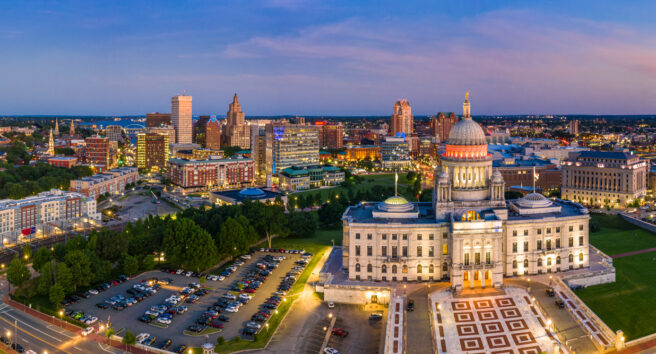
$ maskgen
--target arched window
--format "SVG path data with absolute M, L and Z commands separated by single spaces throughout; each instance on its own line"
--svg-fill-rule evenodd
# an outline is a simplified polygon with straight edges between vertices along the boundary
M 417 273 L 422 273 L 422 266 L 423 265 L 419 264 L 417 266 Z
M 551 266 L 552 264 L 551 258 L 547 258 L 547 266 Z
M 514 269 L 518 268 L 517 267 L 517 260 L 513 260 L 512 267 Z
M 537 266 L 540 267 L 541 267 L 543 263 L 542 258 L 538 258 L 537 262 Z
M 524 259 L 523 265 L 524 263 L 524 268 L 527 269 L 529 265 L 529 263 L 528 259 Z
M 367 266 L 367 272 L 371 273 L 372 271 L 372 266 L 373 265 L 369 264 Z
M 394 265 L 392 267 L 392 273 L 396 274 L 397 272 L 397 267 L 398 266 Z
M 434 268 L 433 264 L 430 264 L 429 267 L 429 273 L 434 273 Z
M 382 273 L 387 273 L 387 267 L 386 265 L 382 265 L 381 269 Z
M 561 264 L 561 257 L 559 256 L 557 256 L 556 260 L 556 264 L 559 265 Z
M 574 258 L 572 254 L 570 254 L 568 258 L 568 260 L 571 264 L 572 263 Z
M 360 271 L 360 264 L 358 263 L 356 263 L 355 267 L 355 271 L 358 272 Z
M 406 274 L 408 272 L 408 268 L 407 265 L 404 264 L 402 267 L 402 273 Z
M 579 256 L 579 261 L 582 262 L 584 257 L 583 253 L 580 253 Z
M 442 266 L 442 271 L 444 272 L 448 272 L 448 263 L 446 262 L 444 262 Z

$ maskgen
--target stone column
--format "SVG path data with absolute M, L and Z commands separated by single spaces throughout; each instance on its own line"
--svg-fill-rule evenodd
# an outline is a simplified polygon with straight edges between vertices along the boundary
M 481 280 L 482 288 L 485 289 L 486 287 L 486 281 L 485 277 L 487 273 L 487 270 L 483 269 L 485 270 L 481 271 Z
M 469 276 L 470 282 L 470 288 L 473 289 L 474 289 L 474 271 L 469 271 L 470 277 Z

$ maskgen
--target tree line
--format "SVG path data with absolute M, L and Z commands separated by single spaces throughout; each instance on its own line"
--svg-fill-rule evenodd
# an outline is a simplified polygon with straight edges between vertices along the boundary
M 86 166 L 75 166 L 69 169 L 67 168 L 57 167 L 44 163 L 37 163 L 39 164 L 14 167 L 15 166 L 6 166 L 6 170 L 0 172 L 0 198 L 21 199 L 45 191 L 55 188 L 65 190 L 69 188 L 71 180 L 93 175 L 92 170 Z

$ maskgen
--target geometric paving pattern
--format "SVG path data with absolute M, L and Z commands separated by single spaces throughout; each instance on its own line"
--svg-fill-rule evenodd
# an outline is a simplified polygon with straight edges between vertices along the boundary
M 540 316 L 536 316 L 529 310 L 530 306 L 521 296 L 510 296 L 508 292 L 506 296 L 497 296 L 468 299 L 455 299 L 451 297 L 442 302 L 442 309 L 439 314 L 444 331 L 440 331 L 440 339 L 446 341 L 446 345 L 438 352 L 450 352 L 508 354 L 537 354 L 545 350 L 551 351 L 551 341 L 543 327 L 539 323 Z

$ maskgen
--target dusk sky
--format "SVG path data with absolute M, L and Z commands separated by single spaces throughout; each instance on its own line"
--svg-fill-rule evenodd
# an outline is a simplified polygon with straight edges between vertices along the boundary
M 656 1 L 336 1 L 305 0 L 217 1 L 4 1 L 0 17 L 0 115 L 25 114 L 122 115 L 170 111 L 170 96 L 184 92 L 194 97 L 194 114 L 225 114 L 234 92 L 238 93 L 246 115 L 390 115 L 395 99 L 408 98 L 416 115 L 434 114 L 439 111 L 460 111 L 465 92 L 471 90 L 472 114 L 656 114 Z

